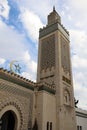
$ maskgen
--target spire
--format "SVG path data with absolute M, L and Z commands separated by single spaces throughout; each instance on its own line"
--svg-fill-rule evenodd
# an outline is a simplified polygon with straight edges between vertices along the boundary
M 55 6 L 53 6 L 53 11 L 55 11 Z
M 55 9 L 55 6 L 53 6 L 53 10 L 48 16 L 48 25 L 50 25 L 57 22 L 61 23 L 61 18 Z

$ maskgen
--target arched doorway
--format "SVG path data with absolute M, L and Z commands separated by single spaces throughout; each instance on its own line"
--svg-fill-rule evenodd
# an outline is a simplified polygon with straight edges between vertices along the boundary
M 10 110 L 6 112 L 2 115 L 1 119 L 2 121 L 2 125 L 1 130 L 15 130 L 15 124 L 16 120 L 15 119 L 15 115 L 13 111 Z

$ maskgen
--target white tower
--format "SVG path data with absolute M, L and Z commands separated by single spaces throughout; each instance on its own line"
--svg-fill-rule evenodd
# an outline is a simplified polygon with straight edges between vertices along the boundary
M 69 33 L 61 23 L 61 19 L 59 15 L 56 11 L 54 7 L 53 10 L 48 16 L 48 22 L 46 26 L 42 29 L 40 29 L 39 36 L 39 42 L 38 61 L 38 65 L 37 78 L 37 82 L 45 82 L 51 85 L 53 85 L 54 88 L 55 86 L 56 91 L 55 95 L 56 99 L 56 108 L 55 106 L 56 112 L 56 130 L 76 130 L 76 121 L 74 103 L 74 96 L 73 89 L 72 76 L 72 72 L 70 56 L 70 48 Z M 49 108 L 49 112 L 50 110 L 52 108 Z

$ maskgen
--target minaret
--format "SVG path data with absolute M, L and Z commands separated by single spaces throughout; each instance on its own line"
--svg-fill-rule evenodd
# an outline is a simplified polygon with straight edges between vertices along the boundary
M 69 33 L 61 23 L 61 18 L 57 12 L 56 13 L 55 7 L 53 7 L 53 11 L 48 15 L 48 21 L 47 26 L 39 30 L 39 44 L 38 59 L 38 63 L 37 78 L 37 82 L 45 82 L 49 84 L 54 86 L 56 90 L 56 95 L 55 93 L 56 101 L 56 126 L 56 130 L 76 130 L 76 121 L 74 103 L 74 95 L 73 90 L 72 71 L 71 65 L 70 50 L 70 46 Z

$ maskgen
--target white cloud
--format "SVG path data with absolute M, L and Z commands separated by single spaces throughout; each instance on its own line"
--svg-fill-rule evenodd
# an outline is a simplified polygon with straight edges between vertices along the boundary
M 7 19 L 8 19 L 10 7 L 9 8 L 8 1 L 6 0 L 0 0 L 0 15 Z
M 78 30 L 74 29 L 75 30 L 70 30 L 71 46 L 73 49 L 74 52 L 75 50 L 75 53 L 79 55 L 79 57 L 87 58 L 87 51 L 86 50 L 87 46 L 87 42 L 86 44 L 87 40 L 87 32 L 86 32 L 82 30 Z
M 31 80 L 31 81 L 35 81 L 33 75 L 32 75 L 28 72 L 23 72 L 21 75 L 25 78 Z
M 87 7 L 87 0 L 68 0 L 69 4 L 75 8 L 75 10 L 79 9 L 81 11 L 86 9 Z
M 6 60 L 2 58 L 0 58 L 0 65 L 3 65 L 4 64 Z
M 29 79 L 34 80 L 36 79 L 36 74 L 37 64 L 31 57 L 28 51 L 26 51 L 28 48 L 27 43 L 26 43 L 24 35 L 18 33 L 15 29 L 11 27 L 6 25 L 6 24 L 1 21 L 0 22 L 0 64 L 3 68 L 5 61 L 5 59 L 9 59 L 9 61 L 14 60 L 16 60 L 20 62 L 21 64 L 21 61 L 25 63 L 23 64 L 27 67 L 26 68 L 25 72 L 22 73 L 22 77 L 23 76 L 27 78 L 31 78 Z M 29 74 L 26 73 L 29 72 Z
M 72 18 L 70 15 L 69 16 L 68 14 L 68 18 L 71 22 Z
M 37 68 L 37 64 L 30 55 L 29 52 L 30 51 L 25 51 L 23 54 L 22 60 L 20 61 L 19 62 L 20 66 L 24 67 L 22 68 L 21 69 L 21 74 L 19 74 L 27 79 L 31 80 L 35 82 L 36 80 L 36 74 Z
M 23 35 L 18 33 L 17 31 L 11 28 L 11 27 L 6 25 L 6 24 L 1 21 L 0 22 L 0 57 L 2 57 L 6 59 L 11 59 L 9 60 L 13 59 L 11 60 L 16 59 L 17 59 L 22 57 L 24 52 L 26 49 L 25 42 L 24 44 L 25 40 Z
M 76 27 L 81 28 L 82 28 L 82 23 L 79 21 L 77 21 L 75 25 Z
M 22 21 L 24 27 L 27 31 L 28 34 L 30 38 L 37 41 L 39 36 L 39 30 L 42 26 L 43 28 L 43 25 L 39 17 L 34 13 L 26 9 L 22 8 L 21 11 L 22 11 L 20 16 L 20 20 Z
M 78 106 L 82 108 L 87 109 L 87 103 L 83 100 L 87 99 L 87 78 L 86 80 L 87 74 L 87 50 L 86 52 L 87 44 L 86 45 L 87 37 L 87 32 L 83 30 L 79 30 L 73 29 L 75 30 L 70 30 L 71 38 L 71 47 L 74 54 L 75 52 L 75 55 L 72 55 L 72 62 L 73 72 L 74 82 L 75 96 L 78 100 L 79 98 L 79 102 Z
M 21 75 L 22 76 L 27 79 L 32 80 L 30 81 L 36 82 L 36 80 L 35 75 L 33 75 L 27 71 L 28 72 L 22 72 Z
M 31 64 L 32 65 L 31 68 L 33 72 L 36 73 L 37 71 L 37 63 L 34 61 L 32 61 Z M 32 68 L 33 68 L 34 69 L 32 69 Z
M 45 22 L 46 20 L 46 18 L 49 13 L 50 12 L 51 12 L 54 5 L 57 7 L 58 3 L 59 0 L 43 0 L 45 1 L 37 0 L 38 1 L 32 0 L 33 1 L 29 0 L 18 0 L 17 2 L 19 6 L 19 7 L 23 7 L 27 9 L 29 9 L 35 13 L 39 15 L 37 16 L 41 16 L 39 17 L 42 18 Z
M 37 70 L 37 63 L 35 61 L 34 62 L 30 56 L 28 51 L 26 51 L 24 55 L 24 60 L 27 67 L 33 74 L 35 74 Z
M 28 51 L 26 51 L 24 55 L 24 58 L 26 62 L 29 61 L 30 61 L 30 56 Z
M 62 4 L 64 5 L 63 8 L 64 12 L 65 10 L 65 16 L 67 19 L 67 15 L 70 15 L 72 19 L 72 23 L 70 23 L 67 21 L 66 25 L 70 26 L 70 24 L 72 29 L 74 26 L 75 26 L 81 29 L 85 28 L 84 29 L 84 30 L 87 29 L 86 24 L 87 26 L 87 12 L 86 14 L 87 10 L 87 0 L 67 0 L 66 3 Z M 67 8 L 68 6 L 68 10 Z
M 81 69 L 85 69 L 83 70 L 87 69 L 87 59 L 83 58 L 85 57 L 82 58 L 76 55 L 75 54 L 72 58 L 73 68 L 77 69 L 80 68 L 79 70 Z
M 86 103 L 87 97 L 87 86 L 86 88 L 87 84 L 87 83 L 85 83 L 86 78 L 84 74 L 82 72 L 78 73 L 80 72 L 74 74 L 74 81 L 75 95 L 76 99 L 80 100 L 79 101 L 78 107 L 82 108 L 83 109 L 87 109 L 87 101 Z

